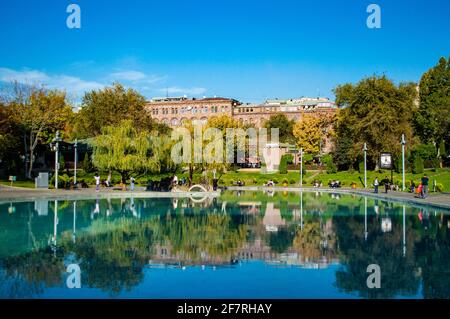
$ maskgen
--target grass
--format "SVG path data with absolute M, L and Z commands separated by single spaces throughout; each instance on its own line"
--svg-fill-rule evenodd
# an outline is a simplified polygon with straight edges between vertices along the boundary
M 224 186 L 231 186 L 239 180 L 243 181 L 246 186 L 261 186 L 271 180 L 277 182 L 277 185 L 295 186 L 299 186 L 300 175 L 298 171 L 290 171 L 286 174 L 272 173 L 263 174 L 258 171 L 232 171 L 222 175 L 219 181 L 219 185 Z M 339 180 L 344 187 L 349 187 L 354 182 L 358 188 L 362 188 L 363 175 L 356 171 L 352 172 L 345 171 L 329 174 L 324 171 L 307 171 L 303 178 L 303 186 L 312 186 L 313 180 L 318 180 L 322 182 L 324 186 L 328 185 L 329 181 L 334 180 Z M 450 191 L 450 168 L 434 170 L 426 170 L 425 172 L 430 179 L 430 185 L 432 185 L 434 180 L 443 185 L 444 191 Z M 368 185 L 370 188 L 376 176 L 381 180 L 386 176 L 390 179 L 391 175 L 391 171 L 376 172 L 368 171 L 367 178 Z M 170 176 L 172 174 L 156 174 L 144 176 L 137 178 L 137 184 L 145 185 L 148 179 L 159 180 L 162 178 Z M 78 181 L 84 180 L 89 184 L 94 184 L 94 173 L 89 173 L 79 172 L 77 176 Z M 418 174 L 406 173 L 406 183 L 408 187 L 411 179 L 418 185 L 423 174 Z M 34 181 L 16 181 L 12 185 L 18 187 L 34 188 Z M 394 183 L 401 183 L 402 178 L 401 174 L 393 173 Z M 120 179 L 120 174 L 112 173 L 112 179 L 114 184 L 119 183 Z M 194 174 L 194 183 L 198 183 L 201 178 L 201 174 Z M 107 173 L 105 172 L 100 172 L 101 179 L 107 179 Z M 0 184 L 6 185 L 10 185 L 10 182 L 6 180 L 0 180 Z M 176 174 L 180 178 L 184 177 L 188 178 L 188 173 Z M 207 175 L 211 179 L 212 175 Z
M 25 180 L 23 181 L 17 181 L 12 183 L 12 186 L 17 187 L 31 188 L 35 188 L 35 184 L 34 181 Z M 3 185 L 11 186 L 11 182 L 7 180 L 0 180 L 0 184 Z

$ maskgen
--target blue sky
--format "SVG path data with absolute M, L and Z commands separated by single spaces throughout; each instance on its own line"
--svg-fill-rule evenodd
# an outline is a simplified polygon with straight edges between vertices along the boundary
M 119 81 L 138 90 L 147 97 L 173 95 L 234 97 L 244 102 L 259 102 L 273 97 L 326 96 L 333 97 L 332 88 L 341 83 L 357 81 L 363 77 L 375 74 L 384 74 L 396 81 L 418 81 L 422 73 L 437 63 L 439 56 L 450 56 L 450 0 L 328 0 L 290 1 L 216 0 L 202 1 L 172 0 L 164 1 L 142 0 L 115 1 L 99 0 L 0 0 L 0 81 L 42 82 L 51 87 L 65 89 L 78 100 L 85 90 L 95 89 Z M 366 27 L 367 7 L 371 2 L 381 6 L 381 29 L 370 29 Z M 66 8 L 71 2 L 81 6 L 81 29 L 68 29 Z

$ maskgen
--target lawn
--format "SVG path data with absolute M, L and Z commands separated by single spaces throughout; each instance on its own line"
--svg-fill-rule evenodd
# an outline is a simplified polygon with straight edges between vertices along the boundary
M 299 186 L 300 175 L 298 171 L 290 171 L 286 174 L 272 173 L 266 173 L 264 174 L 257 171 L 242 170 L 236 172 L 232 171 L 222 175 L 219 181 L 219 186 L 231 186 L 239 180 L 243 181 L 246 186 L 261 186 L 271 179 L 278 185 L 295 186 Z M 303 178 L 303 186 L 312 186 L 313 180 L 320 180 L 326 187 L 331 180 L 339 180 L 344 187 L 349 187 L 354 181 L 358 188 L 362 188 L 363 175 L 356 171 L 352 172 L 344 171 L 332 174 L 329 174 L 324 171 L 307 171 Z M 434 180 L 443 185 L 443 191 L 450 191 L 450 168 L 430 170 L 425 171 L 430 179 L 430 185 L 432 185 Z M 367 178 L 368 185 L 370 188 L 376 176 L 381 180 L 386 176 L 390 179 L 391 174 L 390 171 L 378 172 L 368 171 Z M 156 180 L 167 177 L 171 177 L 171 174 L 156 174 L 137 177 L 137 184 L 145 185 L 149 179 Z M 94 182 L 93 173 L 88 173 L 78 172 L 78 181 L 83 180 L 92 185 Z M 418 185 L 423 174 L 418 174 L 406 173 L 406 181 L 407 187 L 412 179 Z M 34 181 L 15 181 L 12 186 L 34 188 Z M 394 172 L 393 176 L 394 182 L 401 184 L 402 175 Z M 114 173 L 112 177 L 113 184 L 120 183 L 120 175 Z M 202 174 L 194 174 L 194 183 L 199 183 Z M 0 184 L 6 185 L 10 185 L 10 182 L 6 180 L 0 180 Z M 177 174 L 178 178 L 188 177 L 187 173 Z M 102 179 L 107 179 L 107 173 L 99 173 Z M 208 179 L 212 178 L 211 174 L 208 174 Z

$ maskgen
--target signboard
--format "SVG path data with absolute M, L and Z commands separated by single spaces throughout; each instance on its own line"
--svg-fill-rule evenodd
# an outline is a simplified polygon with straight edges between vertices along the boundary
M 392 161 L 392 154 L 390 153 L 381 153 L 380 160 L 380 167 L 384 169 L 392 169 L 393 162 Z
M 16 176 L 9 176 L 9 181 L 11 182 L 15 182 L 16 180 Z

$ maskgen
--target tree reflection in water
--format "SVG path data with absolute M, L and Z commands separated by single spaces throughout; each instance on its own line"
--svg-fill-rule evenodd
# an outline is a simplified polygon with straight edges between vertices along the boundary
M 403 227 L 402 206 L 369 200 L 368 215 L 364 217 L 364 200 L 356 197 L 308 193 L 302 195 L 302 206 L 298 194 L 276 193 L 271 197 L 256 192 L 240 194 L 238 200 L 230 194 L 224 194 L 221 198 L 197 203 L 184 199 L 142 199 L 79 201 L 73 219 L 77 223 L 76 239 L 72 228 L 72 205 L 66 202 L 59 205 L 58 240 L 55 249 L 43 243 L 44 233 L 54 228 L 47 224 L 54 219 L 49 217 L 40 224 L 39 218 L 25 218 L 19 214 L 30 214 L 29 205 L 15 216 L 10 216 L 19 226 L 28 229 L 28 238 L 33 238 L 32 244 L 20 249 L 17 254 L 11 254 L 11 248 L 0 254 L 0 295 L 6 297 L 26 297 L 40 294 L 48 287 L 64 286 L 66 275 L 65 271 L 68 264 L 74 262 L 80 264 L 83 287 L 99 288 L 113 296 L 134 288 L 144 280 L 146 267 L 152 264 L 172 265 L 178 267 L 193 265 L 232 265 L 239 261 L 251 259 L 302 267 L 327 267 L 332 263 L 340 263 L 335 275 L 335 285 L 344 293 L 354 293 L 365 298 L 389 298 L 401 296 L 416 296 L 419 292 L 426 298 L 450 298 L 450 278 L 447 264 L 450 259 L 448 214 L 421 211 L 423 218 L 418 218 L 419 209 L 409 207 L 405 220 L 406 251 L 403 255 Z M 378 264 L 381 268 L 381 289 L 368 289 L 366 283 L 368 274 L 366 270 L 369 264 Z M 383 232 L 381 222 L 383 218 L 391 218 L 392 230 Z M 0 240 L 6 244 L 9 235 L 3 235 Z M 0 217 L 0 224 L 13 223 Z M 99 214 L 92 215 L 93 210 L 98 210 Z

